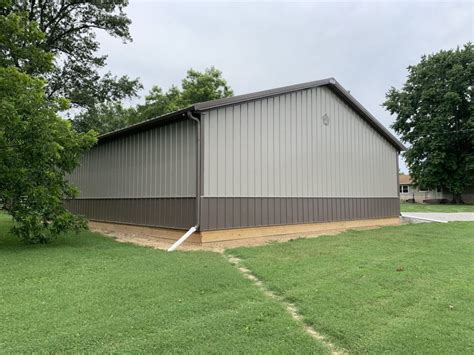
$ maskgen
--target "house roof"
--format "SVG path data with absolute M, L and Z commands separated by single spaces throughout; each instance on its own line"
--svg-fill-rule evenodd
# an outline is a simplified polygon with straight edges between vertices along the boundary
M 412 185 L 412 181 L 410 175 L 399 175 L 399 183 L 402 185 Z
M 184 109 L 154 118 L 114 131 L 99 136 L 99 142 L 110 138 L 146 129 L 168 123 L 174 121 L 185 119 L 188 111 L 199 113 L 211 109 L 241 103 L 248 101 L 275 96 L 296 91 L 324 86 L 328 87 L 353 109 L 357 112 L 377 131 L 398 150 L 402 151 L 406 149 L 404 145 L 393 135 L 370 113 L 346 90 L 333 78 L 314 81 L 262 91 L 220 99 L 209 101 L 196 103 Z

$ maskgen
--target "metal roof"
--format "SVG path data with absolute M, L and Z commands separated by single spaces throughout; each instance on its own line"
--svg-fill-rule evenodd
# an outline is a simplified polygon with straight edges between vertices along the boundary
M 346 90 L 333 78 L 314 81 L 267 90 L 215 100 L 196 103 L 184 109 L 154 118 L 120 129 L 99 136 L 99 142 L 110 138 L 145 129 L 186 118 L 186 112 L 191 111 L 199 113 L 211 109 L 240 103 L 253 100 L 275 96 L 296 91 L 324 86 L 328 86 L 334 92 L 353 109 L 361 115 L 367 122 L 396 148 L 400 151 L 406 150 L 406 147 L 392 134 L 369 112 Z

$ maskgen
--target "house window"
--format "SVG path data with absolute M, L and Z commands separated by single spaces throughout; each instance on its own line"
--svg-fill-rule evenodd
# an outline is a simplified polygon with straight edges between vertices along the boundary
M 409 186 L 407 185 L 400 185 L 400 193 L 405 194 L 409 192 Z
M 442 188 L 441 187 L 437 187 L 436 191 L 438 192 L 436 193 L 441 193 L 442 192 Z

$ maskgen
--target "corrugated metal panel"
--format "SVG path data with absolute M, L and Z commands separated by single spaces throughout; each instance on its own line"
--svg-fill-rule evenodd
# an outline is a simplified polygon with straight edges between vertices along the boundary
M 89 219 L 98 221 L 139 225 L 183 229 L 187 229 L 195 225 L 196 208 L 195 198 L 140 198 L 136 199 L 78 199 L 65 201 L 65 206 L 74 213 L 85 216 Z
M 79 198 L 140 198 L 163 197 L 196 197 L 196 124 L 188 119 L 179 122 L 118 138 L 114 140 L 107 140 L 92 149 L 84 155 L 80 165 L 68 179 L 81 190 Z
M 204 142 L 204 187 L 203 196 L 210 197 L 397 197 L 397 184 L 396 149 L 332 91 L 325 86 L 210 110 L 202 115 Z M 329 116 L 329 125 L 324 124 L 323 115 Z
M 400 213 L 400 203 L 399 198 L 291 198 L 257 198 L 236 197 L 232 198 L 201 198 L 201 230 L 208 230 L 291 224 L 297 224 L 366 219 L 393 217 L 398 217 Z

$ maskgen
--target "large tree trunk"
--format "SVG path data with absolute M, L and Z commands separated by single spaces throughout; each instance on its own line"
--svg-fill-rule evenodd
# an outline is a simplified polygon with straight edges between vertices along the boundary
M 452 202 L 454 204 L 464 204 L 464 201 L 462 199 L 462 195 L 459 193 L 453 193 L 453 197 Z

